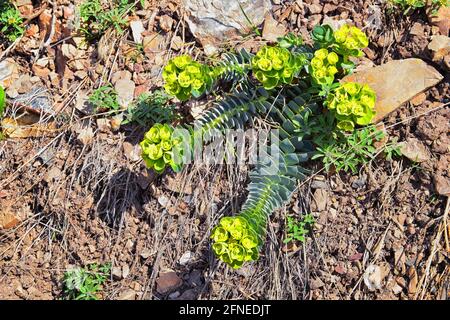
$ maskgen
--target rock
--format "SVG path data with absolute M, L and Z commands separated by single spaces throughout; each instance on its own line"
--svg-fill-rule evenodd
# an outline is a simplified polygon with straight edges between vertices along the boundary
M 323 281 L 319 278 L 315 278 L 317 279 L 311 279 L 310 284 L 310 288 L 311 290 L 315 290 L 320 288 L 324 286 L 325 285 Z
M 406 102 L 420 93 L 440 82 L 444 78 L 440 73 L 420 59 L 411 58 L 403 60 L 394 60 L 380 66 L 369 69 L 344 77 L 343 82 L 356 82 L 368 84 L 376 92 L 377 100 L 375 108 L 378 114 L 374 117 L 373 122 L 377 122 Z
M 254 26 L 259 26 L 264 20 L 265 15 L 271 10 L 271 0 L 243 0 L 239 1 L 231 0 L 214 0 L 210 1 L 196 0 L 182 0 L 181 4 L 186 13 L 186 17 L 191 33 L 204 45 L 209 44 L 217 46 L 226 40 L 249 33 Z
M 78 134 L 77 139 L 84 145 L 90 144 L 92 142 L 94 135 L 93 129 L 89 126 L 83 126 L 81 125 L 75 130 L 77 134 Z
M 129 142 L 125 142 L 124 141 L 123 146 L 124 153 L 127 158 L 128 159 L 133 162 L 139 161 L 142 158 L 140 157 L 141 151 L 139 145 L 133 145 Z
M 173 50 L 177 51 L 181 50 L 184 46 L 185 45 L 181 37 L 177 35 L 173 37 L 171 47 Z
M 106 133 L 110 132 L 111 128 L 110 121 L 106 118 L 100 118 L 96 120 L 97 125 L 100 132 Z
M 130 22 L 130 26 L 132 33 L 133 39 L 136 44 L 141 44 L 142 42 L 142 34 L 145 30 L 145 29 L 141 20 L 135 20 Z
M 426 94 L 422 92 L 423 93 L 421 93 L 417 95 L 413 98 L 410 100 L 411 104 L 415 106 L 419 106 L 423 104 L 426 100 Z
M 277 21 L 272 17 L 271 13 L 268 13 L 265 18 L 264 25 L 262 33 L 263 38 L 267 40 L 272 42 L 276 42 L 279 37 L 283 37 L 287 32 L 287 30 L 285 26 Z
M 410 30 L 410 34 L 412 35 L 419 36 L 424 36 L 424 27 L 421 23 L 417 22 L 415 23 L 414 23 Z
M 179 291 L 176 291 L 174 292 L 170 294 L 169 294 L 168 298 L 172 300 L 175 300 L 176 299 L 181 295 Z
M 61 178 L 62 174 L 61 170 L 58 167 L 54 166 L 44 175 L 44 181 L 48 183 L 49 184 Z
M 438 27 L 441 34 L 444 35 L 448 35 L 450 30 L 450 7 L 446 6 L 442 6 L 438 11 L 437 13 L 434 13 L 432 9 L 427 12 L 428 14 L 428 18 L 432 25 L 434 25 Z
M 167 205 L 168 205 L 170 201 L 169 198 L 164 195 L 162 195 L 158 197 L 158 203 L 163 207 L 167 207 Z
M 428 48 L 432 53 L 432 57 L 433 61 L 437 62 L 441 62 L 445 57 L 449 55 L 450 51 L 450 38 L 446 36 L 440 35 L 436 35 L 432 37 L 432 41 L 429 43 Z
M 115 87 L 116 93 L 117 91 L 118 98 L 117 98 L 119 103 L 122 108 L 126 109 L 133 100 L 134 98 L 135 84 L 132 80 L 128 79 L 121 79 L 116 82 Z
M 120 280 L 122 277 L 122 268 L 121 268 L 117 266 L 116 266 L 112 268 L 111 273 L 114 278 L 118 280 Z
M 11 59 L 7 59 L 5 60 L 0 62 L 0 86 L 1 86 L 5 89 L 7 89 L 15 80 L 19 78 L 19 72 L 17 64 Z
M 150 250 L 151 249 L 145 248 L 145 250 L 144 248 L 140 254 L 140 256 L 144 259 L 146 259 L 154 254 L 155 253 Z
M 400 294 L 403 290 L 403 288 L 399 285 L 396 283 L 392 288 L 393 293 L 396 295 Z
M 418 162 L 419 163 L 424 162 L 430 159 L 430 156 L 426 147 L 421 141 L 415 138 L 409 138 L 404 142 L 400 143 L 400 149 L 403 155 L 409 159 L 414 162 Z
M 193 259 L 194 255 L 191 251 L 186 251 L 181 257 L 178 262 L 179 262 L 180 265 L 187 265 Z
M 333 17 L 331 17 L 325 16 L 323 20 L 323 25 L 328 25 L 335 31 L 341 27 L 346 24 L 350 24 L 352 21 L 348 19 L 347 20 L 341 19 L 342 20 L 337 20 Z
M 0 211 L 0 230 L 5 229 L 10 229 L 15 227 L 21 222 L 21 218 L 10 210 L 9 208 L 1 208 Z
M 318 14 L 322 12 L 322 6 L 318 3 L 313 3 L 308 6 L 307 6 L 311 14 Z
M 143 44 L 144 52 L 147 58 L 152 59 L 154 59 L 156 54 L 162 50 L 163 42 L 164 44 L 164 37 L 161 35 L 157 33 L 143 37 Z
M 180 287 L 183 283 L 182 281 L 175 272 L 172 271 L 168 272 L 160 273 L 158 279 L 156 280 L 157 288 L 158 289 L 156 289 L 158 293 L 164 295 L 174 291 Z
M 322 211 L 326 210 L 328 202 L 328 193 L 326 190 L 322 189 L 316 189 L 313 196 L 315 205 L 316 205 L 316 211 Z
M 189 289 L 183 292 L 183 294 L 176 300 L 196 300 L 198 296 L 198 294 L 196 290 L 194 289 Z
M 438 194 L 446 196 L 450 196 L 450 178 L 448 177 L 446 177 L 441 174 L 437 173 L 438 174 L 435 174 L 433 178 L 434 178 L 435 189 Z
M 413 294 L 417 292 L 418 277 L 416 269 L 414 267 L 410 267 L 408 271 L 409 282 L 408 285 L 408 292 L 409 294 Z
M 308 20 L 307 27 L 310 31 L 311 30 L 317 25 L 321 23 L 320 22 L 322 19 L 322 15 L 320 14 L 315 14 L 311 16 L 310 16 Z
M 201 286 L 204 282 L 202 272 L 199 270 L 193 270 L 189 275 L 188 281 L 187 281 L 189 285 L 193 287 L 197 287 Z
M 159 25 L 162 30 L 166 32 L 167 32 L 171 31 L 173 26 L 175 22 L 175 20 L 171 18 L 171 17 L 167 15 L 162 15 L 164 16 L 159 17 Z
M 119 130 L 123 120 L 123 113 L 113 116 L 110 120 L 110 125 L 111 129 L 113 132 L 117 132 Z
M 122 268 L 122 276 L 124 279 L 127 278 L 130 272 L 130 269 L 128 265 L 126 263 Z
M 135 300 L 136 298 L 136 292 L 134 290 L 130 289 L 129 289 L 119 294 L 117 300 Z
M 381 289 L 382 281 L 383 279 L 382 274 L 383 276 L 382 271 L 380 267 L 376 265 L 369 265 L 366 270 L 363 277 L 364 282 L 370 291 L 375 291 Z

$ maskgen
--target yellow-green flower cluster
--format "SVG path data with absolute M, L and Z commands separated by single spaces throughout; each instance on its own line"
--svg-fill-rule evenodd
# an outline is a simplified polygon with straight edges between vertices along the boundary
M 211 237 L 214 242 L 212 246 L 213 250 L 217 257 L 235 269 L 240 268 L 245 261 L 254 261 L 258 259 L 258 252 L 261 245 L 261 241 L 257 233 L 254 228 L 247 219 L 240 215 L 241 216 L 229 217 L 223 217 L 217 226 L 213 229 Z
M 360 125 L 368 125 L 376 114 L 374 109 L 376 100 L 376 95 L 373 89 L 371 89 L 368 85 L 364 85 L 352 82 L 348 82 L 341 85 L 336 89 L 334 93 L 329 95 L 326 104 L 329 110 L 333 110 L 338 121 L 337 126 L 340 130 L 347 131 L 353 131 L 355 127 L 355 124 Z
M 187 55 L 181 55 L 170 60 L 164 68 L 162 75 L 165 82 L 164 88 L 168 94 L 176 96 L 179 100 L 184 101 L 188 100 L 191 96 L 198 97 L 205 92 L 212 82 L 209 67 L 200 63 L 193 61 L 191 57 Z
M 252 67 L 253 73 L 256 79 L 261 82 L 264 88 L 269 90 L 274 88 L 280 84 L 290 84 L 295 76 L 297 75 L 300 70 L 306 63 L 306 59 L 303 55 L 291 53 L 288 49 L 275 46 L 263 46 L 252 59 Z
M 352 26 L 344 25 L 335 31 L 334 35 L 336 42 L 338 46 L 338 52 L 345 56 L 361 56 L 362 54 L 361 49 L 367 47 L 369 42 L 367 36 L 359 28 Z
M 142 157 L 145 162 L 147 167 L 161 174 L 165 170 L 166 166 L 170 166 L 175 170 L 177 166 L 174 162 L 172 149 L 180 143 L 179 139 L 173 139 L 172 135 L 173 131 L 173 128 L 166 124 L 161 124 L 157 123 L 146 133 L 143 140 L 140 144 L 142 151 Z
M 329 84 L 333 83 L 335 74 L 338 72 L 336 65 L 339 61 L 339 56 L 334 52 L 330 52 L 325 48 L 315 51 L 313 59 L 311 61 L 311 74 L 313 79 L 319 84 Z

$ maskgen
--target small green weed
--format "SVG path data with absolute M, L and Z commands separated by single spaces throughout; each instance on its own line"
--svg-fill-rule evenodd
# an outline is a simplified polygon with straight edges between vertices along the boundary
M 138 98 L 135 104 L 130 105 L 126 113 L 125 118 L 122 124 L 126 124 L 134 122 L 144 126 L 148 126 L 157 123 L 167 123 L 177 119 L 178 118 L 175 112 L 175 106 L 172 105 L 168 105 L 170 98 L 163 90 L 156 90 L 152 92 L 141 94 Z
M 385 145 L 384 150 L 383 149 L 386 159 L 390 161 L 391 160 L 395 157 L 399 157 L 403 155 L 402 154 L 400 146 L 397 141 L 398 139 L 399 138 L 395 137 L 390 142 Z
M 320 159 L 323 163 L 326 170 L 329 171 L 333 165 L 337 172 L 344 170 L 345 172 L 352 171 L 353 173 L 357 173 L 358 167 L 367 163 L 376 156 L 376 149 L 373 142 L 381 140 L 384 136 L 384 133 L 376 129 L 375 126 L 368 126 L 355 131 L 349 134 L 341 132 L 333 132 L 335 139 L 328 139 L 316 140 L 317 145 L 317 149 L 312 159 Z
M 128 21 L 126 17 L 127 13 L 134 7 L 134 1 L 130 0 L 112 0 L 109 8 L 105 8 L 100 0 L 87 0 L 79 6 L 80 24 L 80 30 L 88 40 L 93 40 L 97 39 L 106 32 L 107 29 L 113 28 L 118 32 L 122 34 L 126 27 L 127 27 Z
M 25 29 L 22 25 L 23 21 L 19 11 L 9 2 L 11 1 L 4 0 L 0 0 L 0 39 L 4 38 L 12 43 L 14 41 L 22 35 Z
M 100 87 L 93 91 L 88 100 L 91 104 L 96 112 L 109 111 L 117 111 L 120 109 L 120 105 L 119 105 L 117 92 L 115 90 L 112 86 L 108 84 Z
M 98 295 L 103 285 L 107 280 L 110 274 L 111 266 L 110 264 L 100 265 L 92 264 L 84 268 L 78 268 L 66 271 L 64 275 L 64 294 L 66 300 L 97 300 L 99 299 Z
M 310 214 L 305 214 L 303 219 L 299 220 L 291 216 L 287 216 L 287 236 L 283 242 L 288 243 L 292 241 L 298 241 L 303 242 L 305 241 L 305 237 L 315 222 L 314 217 Z

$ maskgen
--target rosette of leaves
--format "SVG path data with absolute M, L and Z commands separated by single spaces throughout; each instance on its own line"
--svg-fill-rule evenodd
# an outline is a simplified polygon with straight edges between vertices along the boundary
M 262 221 L 260 225 L 256 223 L 250 223 L 250 220 L 245 211 L 238 216 L 232 217 L 223 217 L 217 226 L 212 230 L 211 238 L 214 242 L 212 248 L 217 257 L 235 269 L 240 268 L 245 261 L 256 261 L 259 256 L 259 249 L 262 244 L 262 240 L 259 235 L 260 229 L 265 227 L 266 220 Z
M 191 56 L 185 55 L 181 55 L 170 60 L 163 70 L 162 76 L 165 82 L 164 88 L 168 94 L 175 96 L 181 101 L 185 101 L 192 97 L 198 98 L 203 94 L 211 89 L 213 82 L 213 77 L 214 72 L 207 66 L 198 62 L 192 60 Z
M 345 57 L 352 56 L 359 57 L 363 55 L 361 49 L 367 47 L 369 42 L 367 37 L 364 32 L 354 26 L 344 25 L 334 32 L 334 36 L 336 44 L 335 51 Z
M 337 120 L 337 126 L 340 130 L 347 131 L 353 131 L 356 125 L 364 126 L 369 124 L 375 115 L 376 113 L 374 109 L 376 100 L 376 95 L 373 89 L 368 86 L 353 82 L 348 82 L 341 85 L 331 94 L 330 94 L 325 103 L 328 109 L 334 113 Z
M 252 59 L 252 69 L 254 77 L 262 84 L 265 89 L 270 90 L 281 84 L 290 84 L 295 76 L 297 76 L 304 65 L 306 65 L 307 61 L 306 57 L 301 54 L 294 54 L 285 48 L 277 46 L 263 46 Z
M 330 52 L 327 48 L 323 48 L 315 51 L 313 59 L 311 61 L 311 75 L 314 81 L 321 85 L 330 84 L 334 83 L 335 75 L 338 71 L 337 66 L 336 66 L 339 60 L 339 56 L 334 52 Z
M 182 150 L 180 150 L 181 142 L 179 138 L 173 136 L 174 129 L 170 125 L 157 123 L 146 133 L 143 140 L 140 144 L 142 151 L 142 157 L 147 167 L 158 173 L 162 173 L 169 166 L 176 172 L 181 171 L 181 165 L 175 160 L 175 153 L 182 154 Z

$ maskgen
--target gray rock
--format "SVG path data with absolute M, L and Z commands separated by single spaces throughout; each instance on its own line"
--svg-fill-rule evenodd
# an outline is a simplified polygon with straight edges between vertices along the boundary
M 265 15 L 271 8 L 271 0 L 243 0 L 239 1 L 231 0 L 214 0 L 210 1 L 196 0 L 182 0 L 182 5 L 185 10 L 187 22 L 192 33 L 203 45 L 209 44 L 216 45 L 224 40 L 250 32 L 253 26 L 259 26 L 264 20 Z
M 412 138 L 408 139 L 404 142 L 400 143 L 400 146 L 402 154 L 409 159 L 414 162 L 418 162 L 419 163 L 424 162 L 430 159 L 430 156 L 426 147 L 422 142 L 415 138 Z

